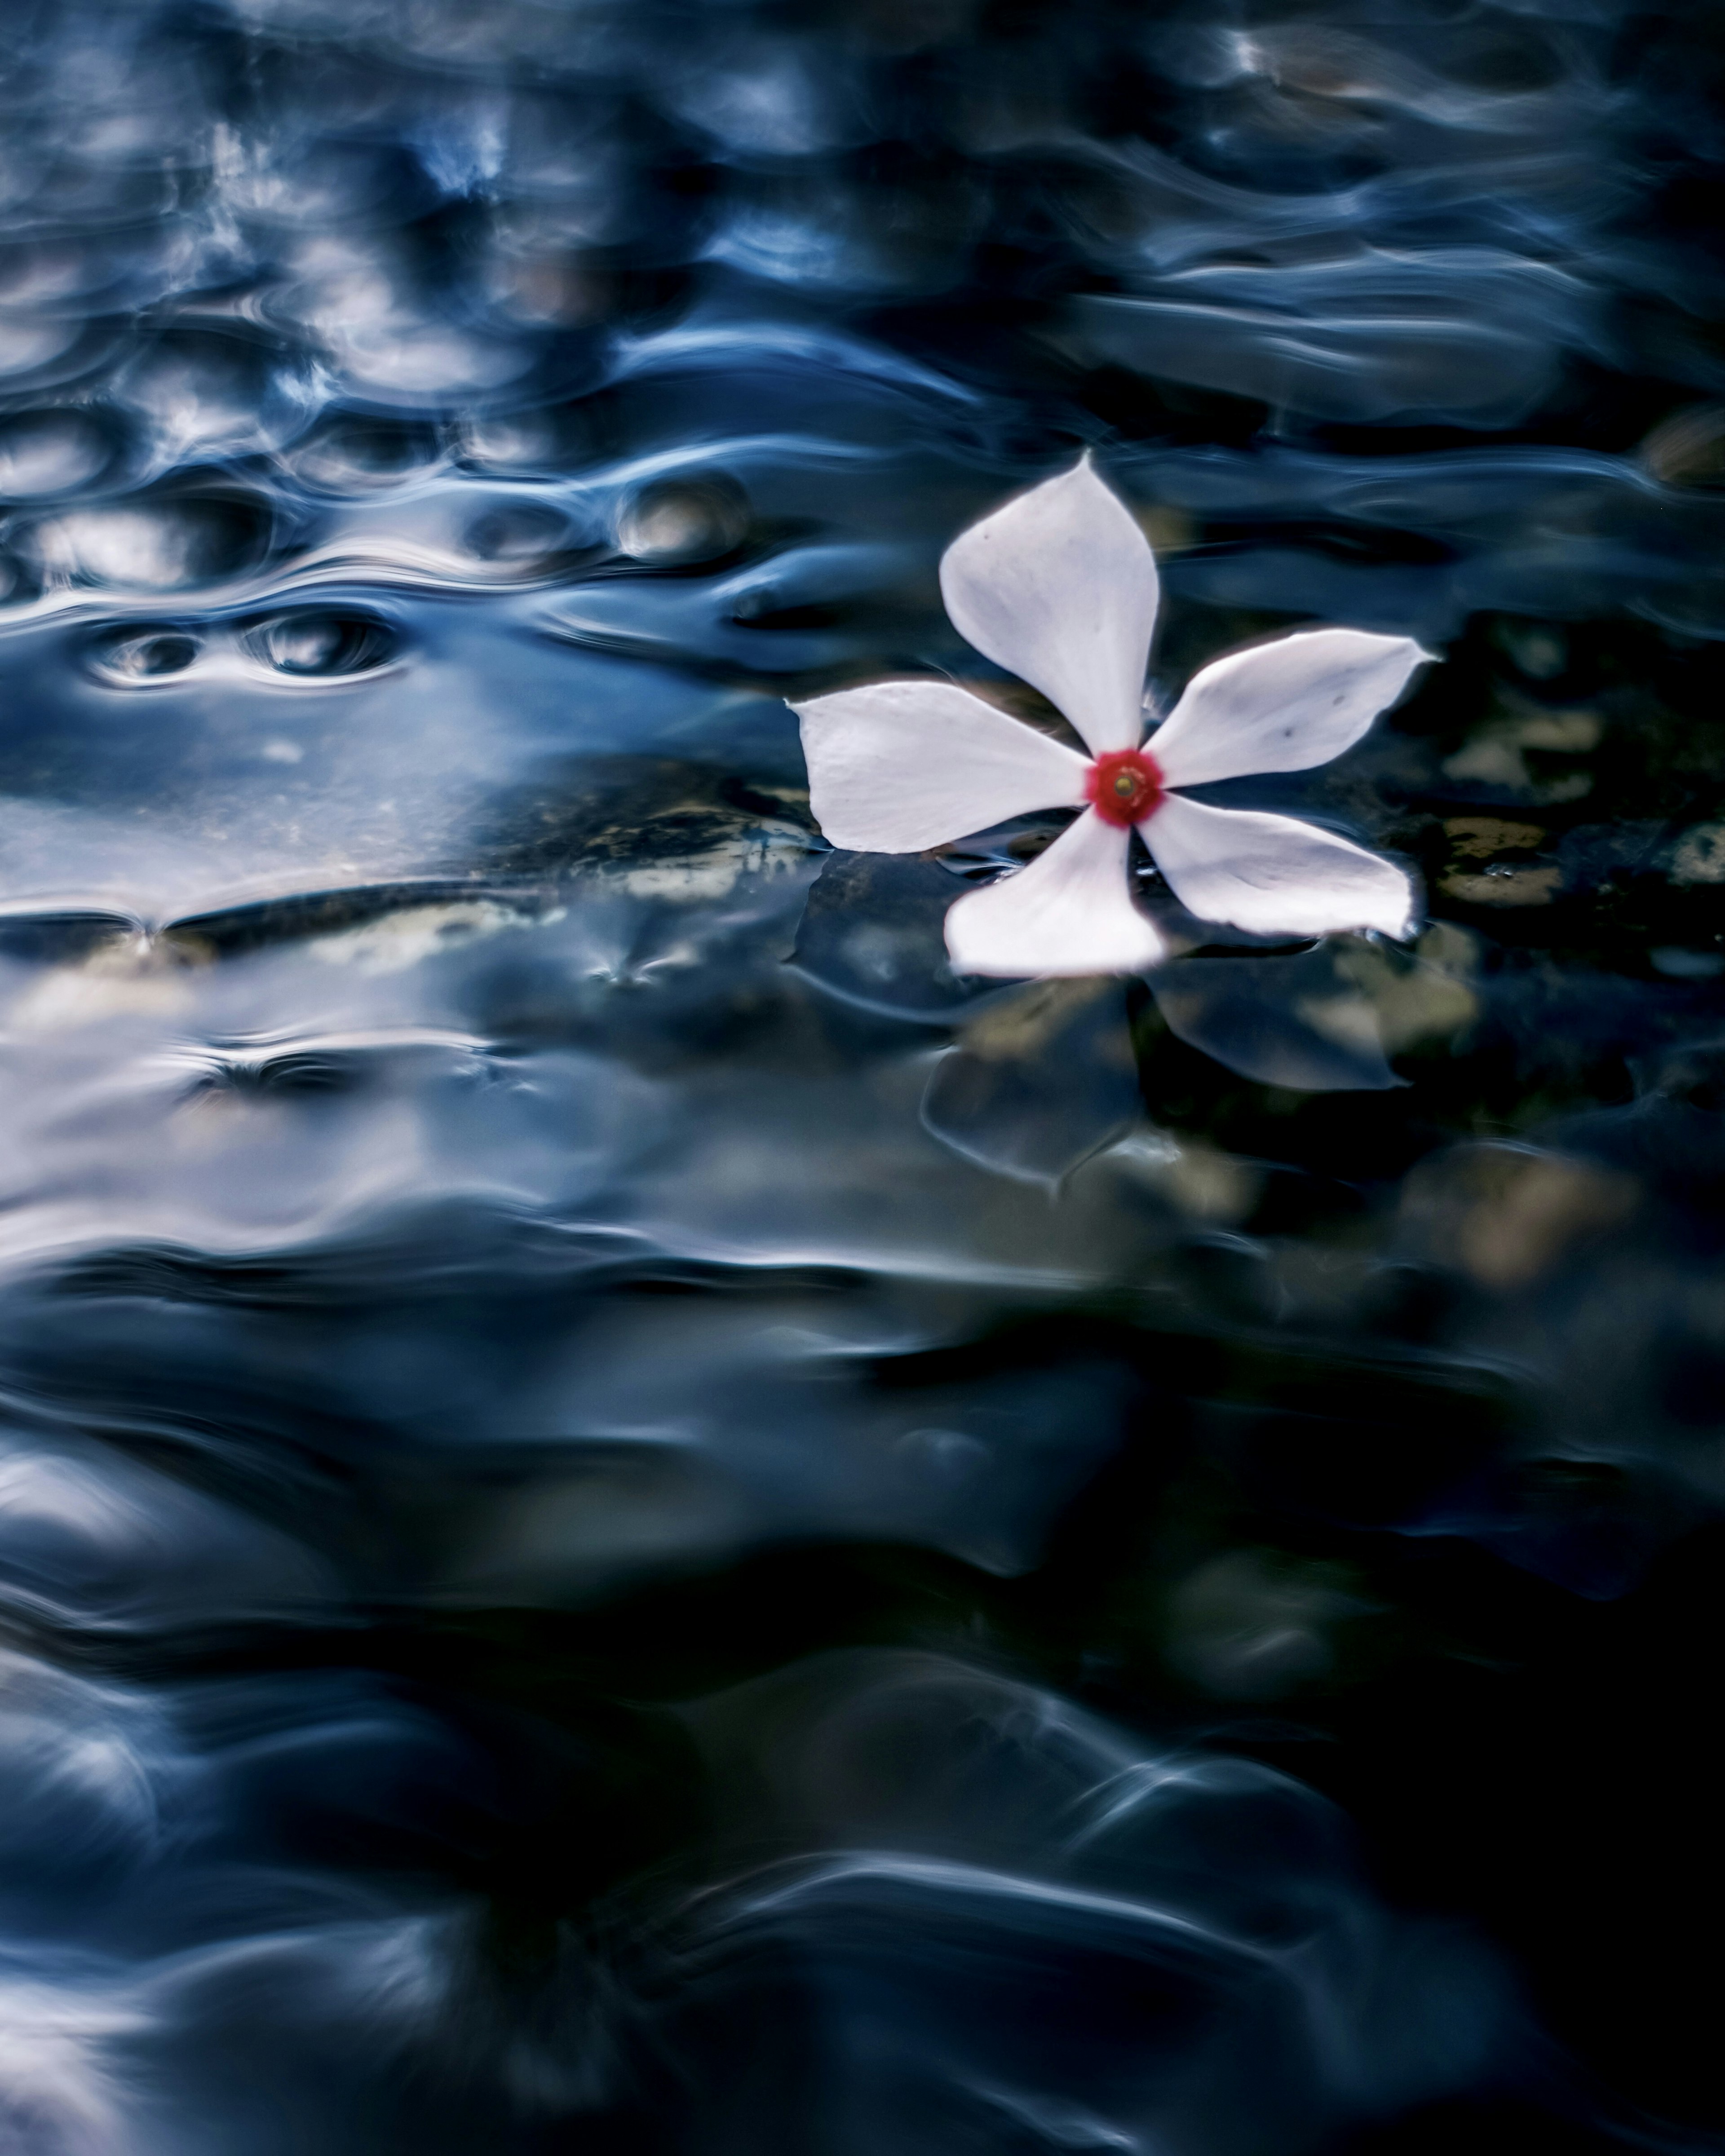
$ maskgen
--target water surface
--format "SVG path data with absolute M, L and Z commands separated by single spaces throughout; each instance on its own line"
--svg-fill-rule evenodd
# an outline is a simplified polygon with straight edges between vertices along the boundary
M 1712 1753 L 1725 1353 L 1725 367 L 1718 218 L 1725 46 L 1711 10 L 1606 0 L 1040 5 L 1030 0 L 259 0 L 116 7 L 17 3 L 0 35 L 0 2146 L 39 2156 L 564 2150 L 854 2156 L 1463 2148 L 1701 2148 L 1721 2123 L 1705 1964 L 1722 1914 Z M 975 983 L 943 964 L 944 906 L 1055 828 L 1045 818 L 912 860 L 834 854 L 813 826 L 790 696 L 918 672 L 1015 694 L 946 623 L 935 572 L 957 530 L 1087 448 L 1144 525 L 1164 578 L 1152 703 L 1245 639 L 1323 621 L 1418 637 L 1442 663 L 1342 762 L 1227 795 L 1312 815 L 1408 862 L 1427 896 L 1418 941 L 1260 947 L 1186 923 L 1181 957 L 1147 983 Z

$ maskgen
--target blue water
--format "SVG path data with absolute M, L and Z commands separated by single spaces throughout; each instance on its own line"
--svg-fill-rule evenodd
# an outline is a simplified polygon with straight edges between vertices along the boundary
M 1287 2156 L 1714 2146 L 1722 1457 L 1725 1413 L 1725 43 L 1716 10 L 1604 0 L 361 0 L 13 1 L 0 49 L 0 2150 L 23 2156 L 272 2156 L 589 2150 L 634 2156 Z M 959 528 L 1086 448 L 1142 522 L 1163 576 L 1152 701 L 1243 639 L 1316 621 L 1417 636 L 1442 662 L 1341 762 L 1224 795 L 1313 815 L 1409 865 L 1426 894 L 1418 941 L 1274 946 L 1202 928 L 1147 982 L 974 983 L 943 963 L 945 906 L 1053 828 L 1038 819 L 926 858 L 834 854 L 813 825 L 791 697 L 907 673 L 1014 690 L 946 622 L 935 572 Z

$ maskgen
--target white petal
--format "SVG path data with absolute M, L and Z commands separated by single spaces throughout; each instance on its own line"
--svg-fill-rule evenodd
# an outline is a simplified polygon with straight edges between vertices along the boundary
M 1408 878 L 1390 862 L 1302 821 L 1279 815 L 1212 808 L 1170 793 L 1140 827 L 1153 858 L 1182 904 L 1198 917 L 1263 934 L 1308 936 L 1352 929 L 1376 929 L 1398 937 L 1408 932 L 1414 903 Z
M 1301 632 L 1223 658 L 1199 670 L 1149 745 L 1169 784 L 1184 787 L 1251 773 L 1303 769 L 1328 762 L 1361 737 L 1378 714 L 1398 698 L 1414 669 L 1431 657 L 1410 639 L 1332 628 Z
M 1060 710 L 1096 752 L 1137 747 L 1142 735 L 1144 677 L 1158 601 L 1158 575 L 1149 545 L 1127 507 L 1095 473 L 1087 457 L 1073 470 L 1032 490 L 960 534 L 942 559 L 941 585 L 949 618 L 978 651 L 1044 692 Z
M 1127 875 L 1131 831 L 1106 823 L 1089 809 L 1027 867 L 959 899 L 946 916 L 946 941 L 953 966 L 962 973 L 1009 978 L 1140 973 L 1160 962 L 1167 947 L 1150 921 L 1134 906 Z
M 814 818 L 834 846 L 865 851 L 911 852 L 941 844 L 1034 809 L 1082 803 L 1086 765 L 1076 752 L 952 685 L 924 680 L 891 681 L 834 693 L 797 706 Z

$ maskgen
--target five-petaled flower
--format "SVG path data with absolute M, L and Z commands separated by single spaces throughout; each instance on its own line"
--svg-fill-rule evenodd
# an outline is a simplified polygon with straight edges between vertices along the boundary
M 1143 743 L 1143 683 L 1159 590 L 1153 554 L 1136 521 L 1086 459 L 960 533 L 941 561 L 941 588 L 951 620 L 977 649 L 1049 697 L 1090 747 L 1090 758 L 951 683 L 907 679 L 844 690 L 797 705 L 816 821 L 835 847 L 891 853 L 922 852 L 1044 808 L 1073 807 L 1083 812 L 1028 866 L 960 897 L 946 915 L 947 947 L 958 971 L 1006 977 L 1142 972 L 1168 955 L 1164 940 L 1133 900 L 1127 871 L 1135 828 L 1176 897 L 1195 916 L 1256 933 L 1301 937 L 1348 929 L 1407 934 L 1414 902 L 1407 877 L 1390 862 L 1300 819 L 1199 803 L 1181 789 L 1247 774 L 1304 769 L 1330 761 L 1357 741 L 1430 655 L 1411 639 L 1334 627 L 1300 632 L 1216 660 L 1194 675 L 1171 714 Z

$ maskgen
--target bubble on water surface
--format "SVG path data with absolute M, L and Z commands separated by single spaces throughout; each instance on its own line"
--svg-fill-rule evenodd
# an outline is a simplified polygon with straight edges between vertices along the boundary
M 377 616 L 310 610 L 283 614 L 251 628 L 246 634 L 247 646 L 268 665 L 283 674 L 298 678 L 346 676 L 372 670 L 387 664 L 395 651 L 395 639 L 388 625 Z
M 27 542 L 46 584 L 85 583 L 146 591 L 167 590 L 225 579 L 255 564 L 267 543 L 270 520 L 268 507 L 256 498 L 233 495 L 198 500 L 166 500 L 145 506 L 72 509 L 38 523 L 28 531 Z
M 510 471 L 547 470 L 557 465 L 565 451 L 565 430 L 554 412 L 528 411 L 468 417 L 460 423 L 458 438 L 461 456 L 478 469 Z
M 569 516 L 550 505 L 524 501 L 501 506 L 484 512 L 466 527 L 466 547 L 481 560 L 507 571 L 530 573 L 546 566 L 578 535 Z
M 338 415 L 323 422 L 290 452 L 285 462 L 295 476 L 307 484 L 335 495 L 392 486 L 417 476 L 437 460 L 439 445 L 430 428 L 362 415 Z
M 130 685 L 152 682 L 182 673 L 196 662 L 201 642 L 194 633 L 170 624 L 118 628 L 105 634 L 93 646 L 92 660 L 99 673 L 110 679 Z
M 21 315 L 12 315 L 0 321 L 0 376 L 26 377 L 69 352 L 82 337 L 82 324 L 75 320 L 67 321 L 49 319 L 33 321 Z
M 721 558 L 736 550 L 748 527 L 748 504 L 742 489 L 725 474 L 711 474 L 696 478 L 658 480 L 640 488 L 623 506 L 617 521 L 618 542 L 623 552 L 651 567 L 675 567 Z
M 90 416 L 73 409 L 23 413 L 0 424 L 0 498 L 24 499 L 72 492 L 93 479 L 110 463 L 114 450 L 109 434 Z

